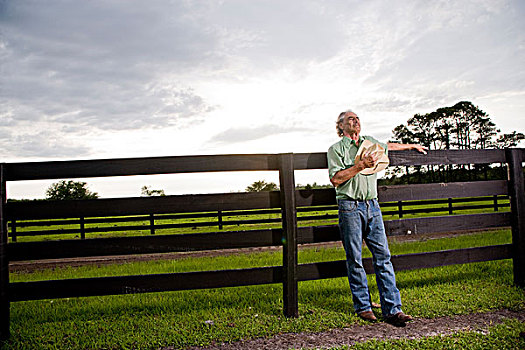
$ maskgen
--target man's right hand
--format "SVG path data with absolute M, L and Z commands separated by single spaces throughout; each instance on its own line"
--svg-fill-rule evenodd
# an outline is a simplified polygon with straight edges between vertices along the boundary
M 378 155 L 374 153 L 369 155 L 364 156 L 361 160 L 361 162 L 363 165 L 363 169 L 366 168 L 373 168 L 379 159 Z
M 334 187 L 337 187 L 355 176 L 361 171 L 366 168 L 370 168 L 374 167 L 377 162 L 379 158 L 376 154 L 371 154 L 373 155 L 368 154 L 363 156 L 360 161 L 353 166 L 349 168 L 342 170 L 338 171 L 330 180 Z

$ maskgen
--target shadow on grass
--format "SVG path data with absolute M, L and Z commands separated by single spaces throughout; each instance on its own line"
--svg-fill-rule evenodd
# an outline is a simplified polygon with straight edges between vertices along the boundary
M 512 283 L 512 264 L 510 260 L 505 261 L 496 261 L 476 263 L 460 265 L 456 265 L 409 271 L 404 271 L 397 273 L 398 277 L 397 283 L 398 287 L 404 289 L 425 287 L 468 281 L 472 282 L 477 281 L 486 281 L 492 278 L 499 280 L 506 285 L 506 280 L 509 281 L 509 287 Z
M 450 266 L 408 271 L 397 272 L 397 285 L 403 294 L 410 294 L 409 290 L 426 289 L 432 289 L 439 292 L 445 289 L 452 289 L 459 284 L 465 286 L 475 286 L 482 284 L 492 283 L 504 287 L 512 288 L 512 267 L 511 260 L 503 261 L 484 262 L 465 265 Z M 312 284 L 308 287 L 300 288 L 299 297 L 300 301 L 316 307 L 334 311 L 353 310 L 350 290 L 346 276 L 335 279 L 301 282 Z M 369 287 L 372 296 L 378 298 L 378 290 L 374 275 L 368 275 Z M 339 280 L 339 284 L 335 285 L 334 280 Z

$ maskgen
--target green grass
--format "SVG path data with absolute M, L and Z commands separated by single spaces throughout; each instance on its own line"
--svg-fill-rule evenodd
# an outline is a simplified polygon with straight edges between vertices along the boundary
M 37 271 L 33 273 L 10 273 L 10 282 L 17 282 L 56 279 L 100 277 L 163 273 L 167 273 L 229 269 L 234 269 L 282 265 L 282 251 L 273 252 L 263 252 L 249 255 L 241 254 L 225 256 L 194 258 L 185 258 L 178 260 L 160 260 L 145 262 L 132 262 L 123 264 L 107 265 L 94 268 L 88 265 L 80 267 L 68 267 L 51 270 Z M 475 247 L 510 243 L 510 230 L 493 230 L 473 234 L 437 239 L 422 238 L 418 240 L 409 242 L 398 242 L 391 240 L 389 247 L 393 255 Z M 324 248 L 312 247 L 308 249 L 300 249 L 298 255 L 299 264 L 346 259 L 342 247 Z M 371 257 L 370 251 L 364 246 L 363 257 Z
M 424 209 L 446 209 L 447 211 L 424 213 L 403 214 L 403 219 L 412 218 L 450 215 L 448 211 L 448 203 L 434 204 L 427 204 L 428 200 L 422 200 L 415 204 L 409 205 L 403 204 L 403 210 Z M 454 203 L 453 206 L 453 215 L 479 214 L 482 213 L 494 213 L 494 208 L 462 209 L 465 207 L 475 205 L 485 205 L 492 206 L 494 203 L 492 199 L 488 199 L 483 201 L 469 201 Z M 399 219 L 399 214 L 387 214 L 383 216 L 385 220 L 392 220 Z M 382 212 L 389 212 L 396 211 L 398 207 L 394 206 L 394 207 L 383 205 Z M 503 204 L 508 205 L 510 200 L 498 198 L 498 204 L 501 205 Z M 510 207 L 506 206 L 507 207 L 499 207 L 497 212 L 506 212 L 510 211 Z M 467 200 L 470 198 L 455 198 L 455 200 Z
M 288 319 L 282 316 L 282 286 L 278 284 L 204 290 L 18 302 L 11 304 L 11 325 L 12 339 L 5 349 L 156 349 L 166 346 L 183 347 L 259 337 L 266 337 L 285 332 L 315 332 L 350 326 L 362 322 L 353 313 L 347 278 L 299 282 L 299 319 Z M 417 317 L 434 317 L 502 309 L 521 310 L 525 309 L 525 298 L 523 290 L 513 286 L 512 264 L 510 260 L 488 262 L 400 272 L 396 274 L 404 305 L 404 310 Z M 208 270 L 280 265 L 282 258 L 280 251 L 253 254 L 120 264 L 111 266 L 70 268 L 11 274 L 11 282 L 53 279 Z M 393 254 L 400 254 L 475 246 L 510 243 L 510 231 L 499 230 L 449 238 L 403 243 L 392 241 L 390 245 Z M 344 259 L 344 252 L 339 248 L 300 250 L 299 263 Z M 379 300 L 374 276 L 369 275 L 369 285 L 374 301 Z M 428 342 L 437 342 L 437 348 L 450 348 L 448 337 L 442 344 L 438 338 Z M 509 341 L 510 337 L 503 328 L 501 337 Z M 457 342 L 477 335 L 465 334 Z

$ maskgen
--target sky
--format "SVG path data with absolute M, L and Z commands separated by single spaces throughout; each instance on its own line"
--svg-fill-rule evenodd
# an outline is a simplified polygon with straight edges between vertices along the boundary
M 143 1 L 135 0 L 0 0 L 0 138 L 1 162 L 13 162 L 218 154 L 325 152 L 338 139 L 334 121 L 340 112 L 350 108 L 361 117 L 363 133 L 387 142 L 393 129 L 417 113 L 425 113 L 466 100 L 488 113 L 502 133 L 525 132 L 525 2 L 520 0 L 410 1 L 371 0 L 367 1 L 275 0 Z M 218 173 L 127 177 L 107 179 L 81 179 L 102 197 L 138 196 L 144 184 L 171 194 L 241 191 L 256 180 L 279 182 L 276 173 Z M 8 198 L 42 198 L 51 181 L 9 182 Z M 329 183 L 325 170 L 296 172 L 297 183 Z

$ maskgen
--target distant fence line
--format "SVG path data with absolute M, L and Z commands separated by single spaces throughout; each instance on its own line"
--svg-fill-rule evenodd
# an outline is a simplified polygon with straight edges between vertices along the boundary
M 336 202 L 333 189 L 295 190 L 294 170 L 326 169 L 326 153 L 287 154 L 231 155 L 141 158 L 0 164 L 0 233 L 0 339 L 9 338 L 9 302 L 54 298 L 140 293 L 278 283 L 283 283 L 283 313 L 290 318 L 298 316 L 298 282 L 303 281 L 346 276 L 345 261 L 297 264 L 297 245 L 340 240 L 337 225 L 299 227 L 297 213 L 309 207 L 320 206 L 332 207 Z M 379 200 L 398 208 L 391 212 L 405 215 L 403 205 L 419 200 L 446 201 L 451 206 L 454 201 L 447 198 L 505 196 L 510 198 L 511 211 L 507 212 L 415 218 L 384 221 L 388 235 L 419 234 L 512 226 L 512 244 L 393 256 L 392 260 L 397 270 L 413 269 L 512 258 L 515 284 L 524 287 L 525 225 L 524 185 L 522 163 L 525 157 L 523 148 L 502 150 L 476 150 L 430 151 L 427 156 L 411 151 L 390 151 L 391 165 L 483 164 L 508 163 L 509 180 L 387 186 L 378 186 Z M 11 181 L 179 173 L 278 170 L 280 190 L 271 192 L 211 194 L 50 202 L 6 202 L 6 182 Z M 283 265 L 245 269 L 77 279 L 9 283 L 9 261 L 70 258 L 77 257 L 156 253 L 253 247 L 283 246 Z M 281 212 L 281 227 L 243 231 L 222 231 L 203 233 L 101 238 L 8 243 L 8 221 L 14 222 L 11 234 L 22 234 L 16 230 L 26 220 L 63 220 L 76 217 L 81 234 L 90 231 L 85 225 L 93 222 L 89 218 L 145 215 L 153 229 L 169 225 L 155 225 L 155 216 L 163 214 L 191 215 L 201 213 L 268 209 Z M 371 259 L 363 259 L 367 273 L 373 272 Z
M 20 221 L 13 219 L 8 222 L 9 235 L 14 243 L 18 237 L 60 235 L 67 235 L 78 234 L 80 239 L 86 239 L 86 233 L 101 233 L 135 231 L 147 231 L 154 236 L 159 230 L 193 228 L 216 227 L 220 230 L 224 230 L 226 226 L 250 225 L 280 223 L 280 209 L 265 209 L 261 210 L 231 211 L 220 211 L 204 213 L 172 214 L 152 214 L 136 216 L 86 218 L 82 217 L 73 219 L 56 220 L 42 220 Z M 415 201 L 381 202 L 381 209 L 396 207 L 396 210 L 382 210 L 383 216 L 395 215 L 401 218 L 410 214 L 424 214 L 446 212 L 449 216 L 459 211 L 469 210 L 490 209 L 496 212 L 501 208 L 509 208 L 510 204 L 506 195 L 494 195 L 492 196 L 461 198 L 449 198 L 433 200 Z M 323 213 L 319 215 L 297 216 L 297 222 L 310 221 L 312 225 L 317 221 L 335 220 L 339 215 Z M 322 206 L 297 208 L 298 213 L 338 211 L 336 205 Z M 79 228 L 67 228 L 19 231 L 20 228 L 37 227 L 63 226 L 65 225 L 77 226 Z M 87 227 L 85 225 L 130 223 L 128 222 L 140 222 L 144 224 L 121 226 L 95 226 Z M 231 219 L 237 217 L 248 217 L 256 215 L 271 215 L 275 217 L 263 219 L 244 218 L 240 219 Z M 213 221 L 183 221 L 185 220 L 206 218 Z M 176 220 L 185 222 L 171 223 L 159 223 L 168 220 Z M 474 202 L 491 202 L 491 204 L 470 204 Z M 425 207 L 429 205 L 439 205 L 444 204 L 446 206 L 434 207 Z M 470 205 L 454 205 L 466 202 Z M 421 208 L 406 209 L 408 206 Z

